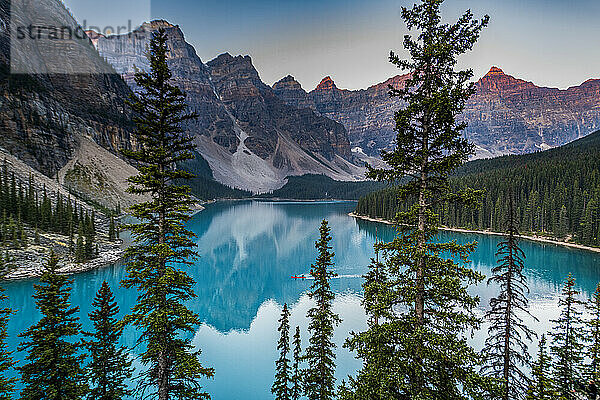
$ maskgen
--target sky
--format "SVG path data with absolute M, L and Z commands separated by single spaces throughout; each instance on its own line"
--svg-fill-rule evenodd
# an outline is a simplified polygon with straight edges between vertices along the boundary
M 272 84 L 288 74 L 293 75 L 306 90 L 312 90 L 324 76 L 331 76 L 339 88 L 353 90 L 367 87 L 404 72 L 387 62 L 390 49 L 403 56 L 402 39 L 407 32 L 400 15 L 401 6 L 411 6 L 416 0 L 152 0 L 63 0 L 79 21 L 102 27 L 120 25 L 131 19 L 134 26 L 149 18 L 164 19 L 179 26 L 202 60 L 206 62 L 225 52 L 235 55 L 250 55 L 263 81 Z M 506 73 L 542 86 L 565 88 L 580 84 L 590 78 L 600 78 L 600 0 L 446 0 L 442 8 L 444 22 L 453 22 L 461 13 L 470 8 L 477 18 L 489 13 L 491 18 L 489 27 L 484 30 L 474 50 L 460 58 L 459 67 L 472 68 L 476 79 L 480 78 L 493 66 L 499 66 Z

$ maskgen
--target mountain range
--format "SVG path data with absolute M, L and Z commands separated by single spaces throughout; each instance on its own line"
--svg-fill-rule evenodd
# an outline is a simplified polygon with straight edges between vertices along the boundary
M 492 67 L 488 73 L 475 83 L 476 93 L 468 102 L 460 119 L 469 123 L 464 135 L 476 146 L 476 158 L 491 157 L 506 154 L 523 154 L 558 146 L 582 137 L 600 128 L 600 79 L 591 79 L 580 85 L 563 90 L 538 86 L 533 83 L 505 74 L 500 68 Z M 344 125 L 348 132 L 351 144 L 355 150 L 374 156 L 391 147 L 395 137 L 393 115 L 403 104 L 396 98 L 389 98 L 389 87 L 402 88 L 409 75 L 396 75 L 385 82 L 360 90 L 355 91 L 339 89 L 330 77 L 325 77 L 314 90 L 307 93 L 291 75 L 285 77 L 273 85 L 274 92 L 292 106 L 310 108 Z
M 232 187 L 258 192 L 273 190 L 283 186 L 286 176 L 310 173 L 322 174 L 338 180 L 356 180 L 362 178 L 364 169 L 354 164 L 349 141 L 344 126 L 308 108 L 301 109 L 287 104 L 275 94 L 274 90 L 262 81 L 249 56 L 232 56 L 226 53 L 206 63 L 202 62 L 191 45 L 187 43 L 180 28 L 165 21 L 158 20 L 143 25 L 132 34 L 106 36 L 91 34 L 98 51 L 125 79 L 134 91 L 136 86 L 132 78 L 136 68 L 148 69 L 145 51 L 151 32 L 163 27 L 168 35 L 168 63 L 173 75 L 173 81 L 187 93 L 186 101 L 190 109 L 197 111 L 200 117 L 186 126 L 186 131 L 194 137 L 198 152 L 208 163 L 216 180 Z
M 311 174 L 325 175 L 335 180 L 354 181 L 364 178 L 364 160 L 375 162 L 380 151 L 394 146 L 393 114 L 403 105 L 397 99 L 389 97 L 389 86 L 401 87 L 409 75 L 398 75 L 364 90 L 340 90 L 329 76 L 308 93 L 291 75 L 270 86 L 262 81 L 249 56 L 235 56 L 225 53 L 208 62 L 201 61 L 179 27 L 161 19 L 144 24 L 129 34 L 107 36 L 88 31 L 89 41 L 68 42 L 63 45 L 77 55 L 71 62 L 104 73 L 15 75 L 10 73 L 10 38 L 8 32 L 0 30 L 0 151 L 11 155 L 47 177 L 51 177 L 70 190 L 106 206 L 129 205 L 136 200 L 125 192 L 127 178 L 137 171 L 119 155 L 119 149 L 135 147 L 134 128 L 126 100 L 137 88 L 133 79 L 135 68 L 147 69 L 146 50 L 150 32 L 163 27 L 168 33 L 168 61 L 175 83 L 187 93 L 188 107 L 200 114 L 198 119 L 187 123 L 184 130 L 194 138 L 198 155 L 187 167 L 202 174 L 204 182 L 255 192 L 269 192 L 285 186 L 288 176 Z M 592 80 L 565 90 L 546 88 L 513 77 L 495 67 L 476 83 L 477 92 L 469 101 L 461 118 L 470 124 L 465 134 L 477 145 L 477 157 L 525 153 L 565 144 L 600 127 L 600 80 Z M 40 0 L 42 9 L 62 25 L 79 26 L 61 2 Z M 0 19 L 8 22 L 9 2 L 0 0 Z M 23 12 L 21 23 L 25 25 L 36 16 Z M 12 56 L 28 57 L 14 52 Z

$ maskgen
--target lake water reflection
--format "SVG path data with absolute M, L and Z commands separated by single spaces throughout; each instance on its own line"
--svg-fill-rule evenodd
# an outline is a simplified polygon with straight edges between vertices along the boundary
M 361 307 L 361 276 L 366 272 L 373 250 L 376 228 L 379 239 L 390 240 L 395 233 L 392 226 L 357 220 L 346 215 L 356 207 L 354 202 L 319 202 L 309 203 L 242 201 L 213 203 L 193 218 L 188 227 L 197 234 L 199 258 L 189 272 L 196 280 L 195 290 L 198 296 L 189 304 L 205 321 L 192 340 L 203 349 L 202 362 L 215 368 L 215 378 L 203 384 L 214 400 L 255 399 L 269 399 L 276 357 L 277 323 L 282 305 L 287 302 L 292 311 L 291 324 L 300 326 L 305 342 L 307 322 L 305 316 L 311 303 L 305 294 L 312 281 L 290 279 L 292 275 L 307 274 L 316 255 L 314 247 L 320 221 L 324 218 L 329 221 L 332 231 L 336 271 L 341 276 L 331 282 L 337 295 L 334 307 L 344 321 L 336 331 L 339 382 L 361 365 L 342 345 L 349 332 L 363 330 L 366 326 L 364 313 Z M 600 279 L 600 254 L 569 249 L 559 246 L 523 241 L 522 246 L 527 256 L 526 270 L 531 290 L 531 307 L 539 322 L 530 321 L 533 328 L 541 334 L 550 328 L 549 320 L 557 316 L 557 296 L 563 280 L 569 272 L 573 273 L 584 296 L 591 294 Z M 135 292 L 121 288 L 119 284 L 124 275 L 123 267 L 119 265 L 75 276 L 73 303 L 80 306 L 84 329 L 89 327 L 87 313 L 91 311 L 91 300 L 104 279 L 110 284 L 124 313 L 135 302 Z M 34 280 L 6 283 L 11 307 L 19 310 L 9 326 L 9 344 L 15 348 L 19 340 L 16 336 L 40 318 L 32 300 Z M 488 276 L 495 261 L 496 246 L 500 238 L 495 236 L 441 232 L 440 240 L 478 241 L 479 246 L 471 258 L 475 268 Z M 495 289 L 482 284 L 472 290 L 481 297 L 483 311 Z M 136 333 L 128 328 L 122 340 L 132 346 Z M 485 327 L 473 339 L 476 347 L 482 343 Z

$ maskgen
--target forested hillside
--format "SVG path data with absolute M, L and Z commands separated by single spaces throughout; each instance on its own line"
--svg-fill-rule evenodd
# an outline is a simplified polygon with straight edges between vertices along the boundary
M 469 187 L 483 191 L 480 209 L 467 210 L 448 203 L 441 205 L 438 209 L 441 224 L 445 226 L 484 230 L 502 231 L 508 214 L 508 198 L 510 191 L 514 193 L 516 212 L 521 232 L 541 234 L 593 246 L 600 246 L 600 131 L 561 147 L 542 152 L 518 156 L 505 156 L 492 159 L 469 162 L 459 169 L 451 180 L 454 189 Z M 396 201 L 396 192 L 392 187 L 361 197 L 357 207 L 356 214 L 391 219 L 405 207 Z

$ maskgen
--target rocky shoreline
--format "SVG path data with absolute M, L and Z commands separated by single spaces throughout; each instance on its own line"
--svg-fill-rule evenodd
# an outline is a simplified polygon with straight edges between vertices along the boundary
M 30 246 L 26 249 L 20 250 L 9 250 L 8 253 L 14 261 L 10 261 L 16 266 L 3 278 L 6 280 L 18 280 L 36 278 L 42 275 L 48 259 L 49 250 L 41 246 Z M 122 241 L 113 242 L 98 243 L 98 257 L 85 262 L 79 263 L 73 261 L 71 256 L 62 256 L 59 262 L 59 273 L 67 275 L 89 271 L 105 267 L 116 263 L 122 259 L 125 251 L 122 247 Z
M 600 248 L 597 248 L 568 242 L 560 241 L 552 238 L 537 236 L 519 235 L 520 239 L 561 246 L 587 251 L 598 253 L 600 253 Z M 458 228 L 438 227 L 442 230 L 463 233 L 472 233 L 488 235 L 504 236 L 504 233 L 489 231 L 470 230 Z M 354 218 L 360 219 L 368 221 L 382 223 L 390 225 L 394 225 L 393 222 L 379 218 L 373 218 L 356 214 L 352 212 L 348 214 L 348 215 Z
M 56 234 L 46 233 L 40 233 L 41 244 L 37 245 L 30 245 L 25 249 L 16 249 L 6 250 L 11 259 L 11 263 L 16 267 L 3 278 L 7 280 L 20 280 L 40 277 L 44 271 L 50 249 L 54 250 L 60 257 L 59 266 L 59 273 L 67 275 L 76 274 L 106 267 L 115 264 L 123 259 L 126 248 L 124 241 L 119 239 L 114 242 L 107 241 L 104 235 L 97 238 L 98 256 L 86 262 L 79 263 L 74 262 L 73 255 L 68 252 L 68 237 Z M 211 202 L 198 202 L 192 208 L 192 215 L 204 210 L 204 205 Z M 106 230 L 105 225 L 100 228 Z M 34 235 L 31 230 L 30 236 Z M 2 251 L 3 256 L 7 253 Z

